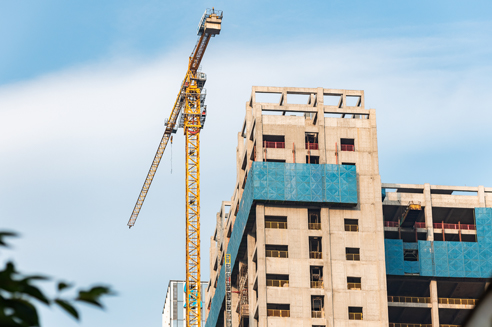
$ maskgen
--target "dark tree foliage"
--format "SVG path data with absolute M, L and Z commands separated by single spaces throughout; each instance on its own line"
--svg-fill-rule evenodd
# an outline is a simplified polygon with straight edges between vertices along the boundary
M 17 271 L 13 262 L 7 262 L 2 270 L 0 270 L 0 326 L 5 327 L 33 327 L 40 326 L 38 313 L 35 305 L 40 303 L 47 306 L 55 305 L 77 320 L 81 319 L 75 305 L 77 303 L 87 303 L 102 309 L 103 305 L 100 301 L 103 296 L 108 295 L 115 295 L 109 287 L 99 285 L 86 289 L 77 289 L 76 296 L 68 297 L 62 296 L 63 292 L 73 287 L 73 285 L 62 281 L 55 281 L 57 292 L 57 297 L 51 298 L 44 294 L 42 290 L 35 284 L 39 282 L 51 280 L 49 277 L 36 275 L 24 275 Z M 9 247 L 5 240 L 7 237 L 14 237 L 18 234 L 11 232 L 0 231 L 0 247 Z

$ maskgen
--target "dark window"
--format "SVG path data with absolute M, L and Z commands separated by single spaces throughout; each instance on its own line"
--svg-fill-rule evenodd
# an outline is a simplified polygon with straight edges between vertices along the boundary
M 341 151 L 355 151 L 354 140 L 355 139 L 342 138 L 340 144 L 341 142 Z
M 363 314 L 362 307 L 349 307 L 348 310 L 349 316 L 349 320 L 363 320 Z
M 274 135 L 263 135 L 263 146 L 266 148 L 285 148 L 285 138 L 284 136 Z
M 321 266 L 312 266 L 311 265 L 310 270 L 311 288 L 323 288 L 323 267 Z
M 309 237 L 309 244 L 310 258 L 313 259 L 322 259 L 322 241 L 321 243 L 322 238 L 320 237 Z
M 358 219 L 344 219 L 345 231 L 356 232 L 359 230 L 358 221 Z
M 418 250 L 414 249 L 404 249 L 404 261 L 418 261 Z
M 287 229 L 287 217 L 283 216 L 265 216 L 265 226 L 266 228 L 283 229 Z
M 268 303 L 267 306 L 267 316 L 278 317 L 290 317 L 290 304 L 272 304 Z
M 311 150 L 317 150 L 319 149 L 318 144 L 318 133 L 305 133 L 305 143 L 306 149 Z
M 308 229 L 313 230 L 321 230 L 320 211 L 319 209 L 309 209 L 308 212 Z
M 288 258 L 288 246 L 286 245 L 265 245 L 266 255 L 266 257 L 281 258 Z
M 309 164 L 319 164 L 319 156 L 315 156 L 307 155 L 306 158 L 306 163 Z
M 359 277 L 347 277 L 347 289 L 352 290 L 360 290 L 361 288 L 361 278 Z
M 312 317 L 313 318 L 324 318 L 324 300 L 323 296 L 315 295 L 316 296 L 311 296 Z
M 360 249 L 358 248 L 346 248 L 346 259 L 348 260 L 355 261 L 359 261 L 360 259 Z

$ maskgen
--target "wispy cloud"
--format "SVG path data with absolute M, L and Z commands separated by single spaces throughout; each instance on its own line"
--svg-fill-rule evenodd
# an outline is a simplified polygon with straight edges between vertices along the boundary
M 173 148 L 173 175 L 170 174 L 171 148 L 168 149 L 136 227 L 129 234 L 124 228 L 163 131 L 163 121 L 169 114 L 188 60 L 173 54 L 151 60 L 119 58 L 55 73 L 30 81 L 0 87 L 0 164 L 2 185 L 1 192 L 4 225 L 24 231 L 28 244 L 21 256 L 22 263 L 84 280 L 94 278 L 111 281 L 121 293 L 125 300 L 115 300 L 119 317 L 112 316 L 111 323 L 129 321 L 134 308 L 124 302 L 129 299 L 145 297 L 150 290 L 160 307 L 168 280 L 184 277 L 184 159 L 182 134 L 177 132 Z M 220 38 L 213 40 L 202 64 L 208 76 L 208 119 L 202 135 L 202 248 L 204 280 L 208 277 L 208 239 L 215 226 L 215 212 L 220 208 L 220 201 L 229 199 L 235 183 L 235 147 L 252 85 L 296 86 L 359 89 L 365 90 L 366 107 L 377 108 L 381 175 L 389 182 L 424 182 L 454 184 L 492 185 L 492 178 L 479 173 L 491 159 L 490 151 L 485 151 L 492 134 L 489 128 L 492 117 L 488 92 L 491 87 L 491 61 L 482 55 L 490 52 L 490 46 L 477 39 L 457 40 L 444 37 L 378 39 L 340 43 L 301 42 L 296 46 L 286 43 L 245 48 L 239 44 L 222 44 Z M 95 326 L 109 323 L 99 317 L 85 322 Z M 131 286 L 135 279 L 149 286 L 145 291 Z M 71 257 L 80 260 L 67 267 L 62 259 Z M 140 314 L 149 314 L 149 308 L 139 306 Z M 93 271 L 83 270 L 86 266 L 99 267 Z M 459 149 L 466 149 L 467 162 Z M 48 252 L 53 259 L 46 258 Z

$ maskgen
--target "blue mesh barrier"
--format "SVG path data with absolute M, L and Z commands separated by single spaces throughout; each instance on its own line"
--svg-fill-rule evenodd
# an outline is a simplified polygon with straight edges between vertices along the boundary
M 422 276 L 440 277 L 477 278 L 490 278 L 492 275 L 492 208 L 475 208 L 475 217 L 477 233 L 477 242 L 423 241 L 418 241 L 418 243 L 404 243 L 400 240 L 385 240 L 386 266 L 386 271 L 388 275 L 404 275 L 404 273 L 418 273 Z M 403 249 L 414 249 L 418 247 L 418 256 L 419 260 L 415 262 L 403 262 Z
M 253 162 L 248 174 L 246 185 L 241 199 L 237 216 L 232 231 L 227 250 L 231 257 L 231 263 L 235 262 L 246 224 L 248 220 L 253 200 L 290 201 L 332 203 L 357 204 L 357 190 L 356 167 L 351 165 L 334 165 L 328 164 L 322 165 L 267 162 Z M 220 313 L 225 294 L 225 266 L 222 266 L 206 324 L 206 327 L 215 327 Z
M 405 269 L 404 265 L 403 248 L 403 241 L 399 239 L 396 240 L 392 239 L 385 239 L 385 253 L 386 273 L 390 275 L 404 275 L 404 271 Z

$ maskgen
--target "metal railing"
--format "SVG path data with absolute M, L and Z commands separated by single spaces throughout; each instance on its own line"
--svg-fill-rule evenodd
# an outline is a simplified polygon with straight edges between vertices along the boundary
M 357 313 L 349 312 L 349 320 L 363 320 L 363 314 L 361 313 Z
M 324 312 L 322 311 L 312 311 L 312 318 L 323 318 L 324 316 Z
M 389 327 L 432 327 L 432 324 L 422 324 L 404 323 L 389 323 Z
M 384 221 L 384 226 L 387 227 L 398 227 L 398 222 L 392 221 Z
M 321 281 L 311 281 L 311 288 L 323 288 L 323 282 Z
M 271 309 L 267 309 L 267 316 L 274 317 L 290 317 L 290 310 L 281 310 Z
M 308 229 L 311 230 L 321 230 L 321 223 L 308 223 Z
M 346 253 L 346 260 L 355 261 L 360 261 L 360 254 L 352 253 Z
M 354 145 L 346 144 L 341 144 L 341 151 L 355 151 L 355 147 Z
M 310 258 L 313 259 L 322 259 L 322 252 L 314 251 L 310 251 Z
M 267 148 L 285 148 L 285 142 L 278 142 L 264 141 L 264 147 Z
M 411 303 L 429 303 L 431 302 L 430 297 L 420 297 L 402 296 L 388 296 L 388 302 L 392 302 Z
M 445 324 L 441 324 L 440 327 L 461 327 L 461 325 L 455 325 Z
M 357 232 L 358 230 L 358 225 L 349 224 L 345 224 L 345 231 L 352 231 Z
M 469 299 L 451 298 L 439 298 L 438 301 L 439 304 L 448 304 L 467 305 L 475 305 L 477 300 L 475 299 Z
M 439 229 L 452 229 L 471 230 L 476 230 L 476 225 L 472 224 L 458 224 L 438 223 L 433 223 L 433 227 Z
M 288 258 L 288 251 L 270 250 L 266 250 L 266 257 L 283 258 Z
M 318 150 L 319 148 L 318 143 L 305 143 L 306 149 L 314 150 Z
M 289 285 L 289 281 L 287 280 L 283 280 L 267 279 L 266 282 L 266 286 L 277 287 L 288 287 Z
M 414 227 L 417 228 L 425 228 L 425 222 L 415 222 Z
M 361 283 L 347 283 L 347 289 L 352 290 L 361 290 Z
M 269 221 L 265 221 L 265 228 L 282 229 L 287 229 L 287 222 Z

